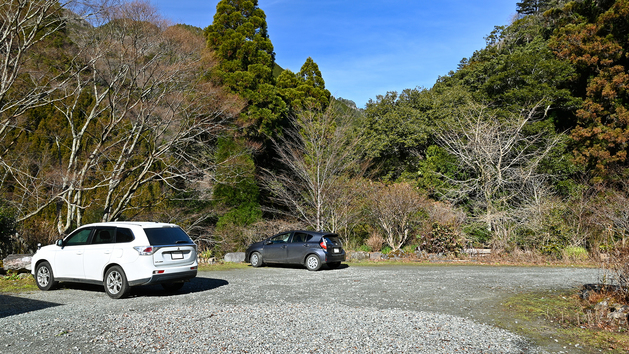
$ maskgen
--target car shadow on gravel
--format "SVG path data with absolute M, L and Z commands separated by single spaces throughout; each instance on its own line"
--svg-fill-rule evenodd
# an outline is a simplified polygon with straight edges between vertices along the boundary
M 29 299 L 21 297 L 17 297 L 6 295 L 0 295 L 0 318 L 16 315 L 28 312 L 40 310 L 52 307 L 60 306 L 61 304 L 37 300 Z
M 212 290 L 229 284 L 228 280 L 199 277 L 195 277 L 185 284 L 182 289 L 175 291 L 167 291 L 163 289 L 161 285 L 152 285 L 132 287 L 129 297 L 158 297 L 179 295 L 203 292 Z
M 154 285 L 136 286 L 131 288 L 128 297 L 159 297 L 180 295 L 207 291 L 215 289 L 229 284 L 226 280 L 201 277 L 196 277 L 187 282 L 186 282 L 182 288 L 176 291 L 167 291 L 159 284 Z M 60 288 L 105 293 L 103 286 L 90 284 L 76 283 L 64 283 L 66 282 L 60 284 Z
M 299 264 L 265 264 L 261 267 L 275 268 L 296 269 L 301 269 L 305 271 L 308 269 L 304 266 Z M 318 271 L 334 271 L 349 268 L 349 265 L 343 263 L 336 268 L 330 268 L 326 265 L 322 266 Z M 249 266 L 250 268 L 254 268 L 250 265 Z

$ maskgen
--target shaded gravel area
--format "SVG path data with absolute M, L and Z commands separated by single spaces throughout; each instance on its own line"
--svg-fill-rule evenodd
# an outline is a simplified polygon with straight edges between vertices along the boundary
M 0 353 L 98 353 L 108 351 L 123 353 L 159 352 L 164 353 L 216 352 L 222 353 L 504 353 L 576 352 L 563 349 L 562 343 L 541 348 L 527 339 L 490 325 L 500 313 L 500 300 L 519 292 L 559 290 L 597 281 L 598 271 L 592 269 L 461 266 L 408 266 L 350 267 L 314 272 L 294 267 L 266 267 L 202 273 L 176 294 L 167 294 L 158 286 L 134 288 L 129 299 L 111 300 L 100 287 L 70 284 L 53 291 L 0 296 Z

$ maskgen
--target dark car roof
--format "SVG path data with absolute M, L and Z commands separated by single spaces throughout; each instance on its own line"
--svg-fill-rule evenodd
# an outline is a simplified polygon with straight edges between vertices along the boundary
M 338 235 L 334 233 L 317 231 L 301 230 L 292 230 L 290 231 L 285 231 L 288 232 L 300 232 L 309 234 L 317 236 L 334 236 L 334 237 L 338 236 Z M 286 232 L 282 232 L 278 234 L 281 234 Z

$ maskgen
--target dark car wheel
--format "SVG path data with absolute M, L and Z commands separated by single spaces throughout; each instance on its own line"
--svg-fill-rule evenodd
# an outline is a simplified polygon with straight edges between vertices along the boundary
M 184 282 L 178 282 L 174 283 L 163 283 L 161 284 L 165 291 L 166 290 L 168 292 L 174 292 L 179 290 L 184 286 Z
M 316 271 L 320 269 L 321 267 L 321 262 L 318 256 L 311 254 L 306 259 L 305 264 L 308 270 L 312 271 Z
M 327 263 L 327 264 L 330 269 L 334 269 L 338 268 L 341 264 L 341 262 L 329 262 L 331 263 Z
M 45 291 L 52 289 L 58 283 L 54 279 L 52 268 L 48 262 L 42 262 L 37 266 L 35 274 L 36 284 L 40 290 Z
M 250 262 L 253 267 L 261 267 L 263 264 L 262 258 L 260 253 L 258 252 L 253 252 L 250 257 Z
M 118 266 L 112 266 L 105 274 L 104 287 L 107 294 L 110 298 L 118 299 L 122 298 L 127 295 L 130 289 L 124 271 Z

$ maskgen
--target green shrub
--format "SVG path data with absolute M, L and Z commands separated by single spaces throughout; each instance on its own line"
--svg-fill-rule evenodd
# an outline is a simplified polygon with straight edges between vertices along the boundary
M 372 252 L 372 248 L 366 245 L 360 245 L 362 246 L 358 247 L 357 251 L 364 252 Z
M 222 232 L 235 226 L 246 226 L 259 221 L 262 217 L 262 211 L 259 202 L 259 189 L 255 177 L 255 164 L 251 155 L 247 154 L 246 143 L 232 138 L 220 138 L 217 142 L 216 158 L 222 166 L 217 173 L 229 176 L 221 183 L 214 185 L 213 196 L 216 208 L 223 210 L 216 225 L 217 231 Z
M 212 257 L 213 251 L 209 249 L 205 249 L 204 251 L 198 253 L 198 257 L 202 259 L 206 260 Z
M 5 207 L 0 201 L 0 259 L 4 258 L 7 255 L 11 252 L 13 245 L 11 240 L 11 236 L 16 232 L 15 227 L 16 227 L 15 216 L 14 212 L 11 208 Z
M 540 250 L 542 254 L 549 256 L 553 256 L 557 258 L 560 258 L 561 252 L 560 246 L 558 244 L 554 243 L 548 243 L 546 244 L 541 246 Z
M 403 251 L 406 253 L 414 253 L 417 247 L 417 245 L 408 245 L 403 247 Z
M 565 258 L 575 260 L 587 260 L 588 256 L 588 253 L 586 249 L 582 247 L 574 246 L 568 246 L 563 250 L 563 254 Z
M 382 248 L 380 252 L 385 255 L 391 252 L 392 250 L 392 248 L 390 246 L 386 246 Z
M 472 242 L 474 247 L 478 247 L 481 248 L 488 245 L 490 242 L 492 237 L 492 233 L 488 229 L 486 224 L 480 223 L 471 223 L 473 224 L 466 225 L 463 229 L 463 231 L 468 237 Z

